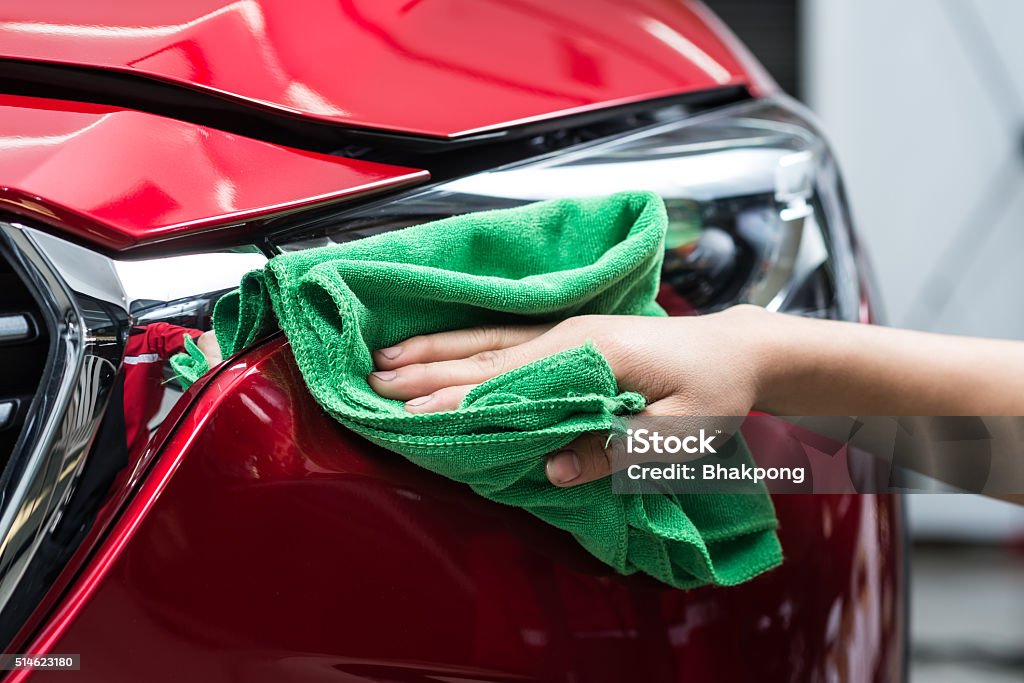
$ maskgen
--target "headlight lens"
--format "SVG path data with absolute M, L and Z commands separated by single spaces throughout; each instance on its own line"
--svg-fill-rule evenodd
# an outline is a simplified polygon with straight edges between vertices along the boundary
M 665 200 L 670 220 L 661 301 L 671 313 L 707 312 L 738 303 L 751 303 L 777 310 L 822 317 L 857 319 L 860 289 L 850 247 L 850 234 L 834 164 L 826 145 L 797 105 L 785 99 L 745 103 L 693 118 L 663 123 L 625 135 L 441 184 L 307 224 L 275 241 L 284 252 L 344 241 L 462 213 L 515 206 L 544 199 L 601 195 L 632 189 L 654 190 Z

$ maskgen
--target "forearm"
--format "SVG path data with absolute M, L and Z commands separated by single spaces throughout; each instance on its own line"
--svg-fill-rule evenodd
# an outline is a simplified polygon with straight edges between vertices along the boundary
M 579 315 L 555 325 L 513 326 L 450 331 L 416 337 L 374 352 L 375 369 L 366 380 L 380 395 L 403 402 L 412 415 L 457 409 L 475 386 L 505 372 L 588 342 L 597 346 L 613 372 L 620 389 L 638 392 L 648 399 L 642 417 L 703 416 L 746 416 L 752 408 L 779 415 L 888 415 L 893 416 L 1024 415 L 1024 343 L 950 337 L 770 313 L 754 306 L 736 306 L 718 314 L 677 317 Z M 552 454 L 545 469 L 551 482 L 562 487 L 586 483 L 610 474 L 606 432 L 578 438 L 571 447 Z
M 757 409 L 779 415 L 1024 415 L 1024 343 L 943 335 L 848 323 L 798 318 L 794 316 L 748 311 L 744 314 L 763 318 L 754 328 L 761 334 L 754 342 L 758 370 Z

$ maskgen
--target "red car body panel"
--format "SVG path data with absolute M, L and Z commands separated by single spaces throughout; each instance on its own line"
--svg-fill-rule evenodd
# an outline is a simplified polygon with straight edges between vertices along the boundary
M 0 95 L 0 203 L 5 209 L 47 223 L 60 231 L 108 249 L 125 249 L 194 232 L 261 219 L 426 179 L 430 175 L 424 171 L 297 150 L 143 112 L 49 99 Z
M 248 681 L 467 680 L 888 680 L 898 678 L 900 666 L 902 567 L 898 498 L 868 495 L 775 497 L 785 561 L 783 566 L 738 587 L 677 591 L 645 577 L 619 577 L 561 532 L 518 510 L 482 500 L 465 487 L 419 469 L 397 455 L 373 447 L 331 420 L 307 393 L 286 343 L 279 338 L 248 353 L 210 380 L 170 437 L 147 480 L 30 652 L 81 653 L 91 681 L 244 680 Z M 794 448 L 781 422 L 778 431 L 747 435 L 756 448 Z M 61 680 L 62 672 L 35 672 L 31 680 Z
M 904 621 L 900 500 L 889 496 L 776 496 L 785 561 L 781 567 L 738 587 L 675 591 L 645 577 L 618 577 L 559 531 L 516 509 L 500 506 L 369 444 L 331 420 L 309 395 L 282 338 L 248 350 L 199 382 L 178 402 L 132 473 L 125 471 L 75 555 L 7 651 L 83 654 L 81 678 L 98 681 L 562 680 L 893 680 L 900 677 Z M 344 126 L 359 126 L 445 138 L 655 97 L 737 84 L 762 93 L 773 84 L 700 4 L 651 0 L 309 0 L 183 0 L 173 3 L 61 1 L 0 8 L 0 56 L 130 73 L 212 93 L 269 111 Z M 5 96 L 0 101 L 0 204 L 78 239 L 115 251 L 423 180 L 427 172 L 300 151 L 150 114 L 103 106 Z M 781 431 L 747 435 L 752 448 L 785 449 L 795 443 Z M 60 680 L 64 672 L 23 671 L 5 680 Z
M 280 112 L 336 123 L 444 137 L 450 137 L 612 105 L 723 86 L 751 84 L 749 65 L 721 26 L 711 26 L 704 9 L 682 0 L 306 0 L 298 5 L 290 0 L 182 0 L 163 2 L 58 0 L 44 3 L 7 3 L 0 11 L 0 56 L 126 72 L 186 86 Z

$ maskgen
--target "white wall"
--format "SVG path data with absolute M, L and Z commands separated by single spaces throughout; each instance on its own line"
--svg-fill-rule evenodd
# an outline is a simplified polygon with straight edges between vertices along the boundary
M 808 104 L 819 114 L 843 168 L 858 227 L 873 260 L 889 324 L 944 332 L 1024 339 L 1024 0 L 804 0 L 804 94 Z M 911 496 L 912 521 L 919 532 L 935 535 L 992 535 L 1024 534 L 1024 510 L 965 496 Z
M 805 0 L 805 90 L 807 102 L 821 116 L 844 169 L 858 224 L 873 257 L 891 324 L 979 335 L 1024 338 L 1024 113 L 1024 0 Z

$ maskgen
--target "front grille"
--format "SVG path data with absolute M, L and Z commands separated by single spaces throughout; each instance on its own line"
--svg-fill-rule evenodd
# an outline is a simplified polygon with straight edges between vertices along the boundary
M 163 321 L 158 312 L 206 311 L 219 294 L 255 265 L 252 252 L 232 254 L 218 289 L 190 291 L 174 302 L 141 295 L 168 291 L 161 274 L 171 272 L 163 262 L 151 279 L 141 275 L 148 270 L 143 263 L 125 264 L 22 223 L 5 221 L 0 214 L 0 413 L 3 466 L 0 475 L 0 651 L 17 651 L 50 614 L 40 606 L 54 607 L 45 598 L 87 538 L 95 542 L 101 534 L 89 535 L 112 520 L 111 509 L 100 513 L 113 500 L 114 484 L 128 465 L 123 374 L 119 374 L 131 325 Z M 193 259 L 210 264 L 201 254 L 182 265 L 181 257 L 172 257 L 176 272 L 200 272 Z M 129 312 L 142 310 L 138 303 L 147 303 L 149 319 L 132 319 Z M 125 290 L 121 271 L 135 274 L 131 294 Z M 265 256 L 255 254 L 256 262 L 265 263 Z M 225 261 L 217 255 L 218 269 Z
M 0 252 L 0 460 L 0 468 L 6 468 L 23 428 L 30 404 L 39 387 L 45 369 L 49 347 L 49 334 L 39 305 L 14 265 L 11 255 L 3 248 Z

